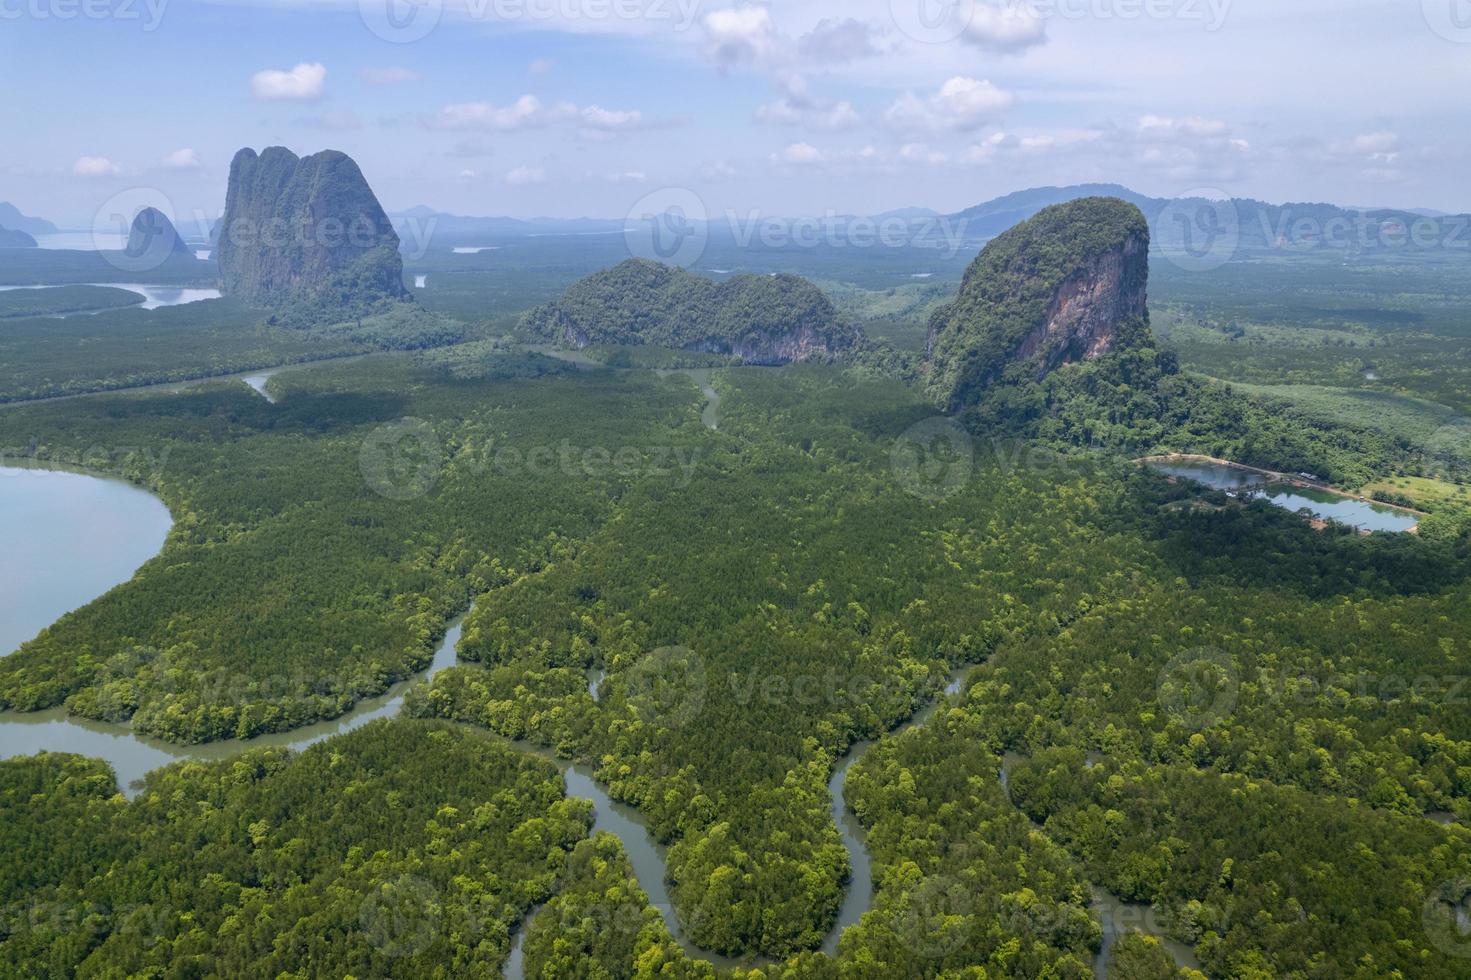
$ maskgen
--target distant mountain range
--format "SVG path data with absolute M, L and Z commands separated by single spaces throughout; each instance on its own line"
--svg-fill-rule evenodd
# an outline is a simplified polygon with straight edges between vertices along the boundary
M 1154 198 L 1116 184 L 1086 184 L 1028 189 L 1005 195 L 948 216 L 948 221 L 963 221 L 966 240 L 988 240 L 1049 206 L 1087 197 L 1117 197 L 1136 205 L 1149 219 L 1154 247 L 1197 250 L 1224 236 L 1235 235 L 1241 248 L 1303 250 L 1319 248 L 1355 252 L 1408 246 L 1420 250 L 1471 250 L 1471 215 L 1447 215 L 1426 209 L 1356 208 L 1323 203 L 1272 204 L 1252 199 Z
M 403 211 L 390 213 L 389 217 L 401 238 L 410 243 L 427 230 L 438 240 L 467 243 L 475 239 L 517 237 L 542 234 L 580 234 L 621 232 L 624 226 L 624 219 L 573 218 L 565 219 L 544 217 L 520 219 L 503 216 L 463 216 L 438 211 L 421 205 Z
M 58 232 L 58 228 L 49 221 L 25 215 L 9 202 L 0 202 L 0 226 L 11 230 L 24 232 L 32 236 L 54 234 Z
M 1241 250 L 1337 250 L 1351 253 L 1405 247 L 1421 250 L 1465 250 L 1471 254 L 1471 216 L 1446 214 L 1428 209 L 1359 208 L 1322 203 L 1272 204 L 1253 199 L 1159 198 L 1145 195 L 1118 184 L 1101 183 L 1031 188 L 1011 193 L 949 215 L 918 207 L 896 209 L 869 216 L 845 215 L 821 219 L 837 227 L 856 221 L 905 221 L 917 229 L 930 228 L 930 238 L 961 236 L 967 246 L 982 244 L 1050 206 L 1088 197 L 1116 197 L 1135 205 L 1148 217 L 1154 247 L 1204 253 L 1228 245 Z M 389 215 L 406 246 L 430 236 L 437 246 L 469 246 L 490 240 L 543 235 L 617 234 L 625 229 L 626 218 L 547 218 L 475 217 L 449 214 L 421 206 Z M 724 216 L 712 215 L 707 223 L 712 237 L 736 228 Z M 750 224 L 749 215 L 738 220 Z

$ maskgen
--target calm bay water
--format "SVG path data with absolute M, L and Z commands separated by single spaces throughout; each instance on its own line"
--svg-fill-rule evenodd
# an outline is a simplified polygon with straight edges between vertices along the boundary
M 76 473 L 5 465 L 0 468 L 0 536 L 7 558 L 0 566 L 0 655 L 8 654 L 62 616 L 129 579 L 138 567 L 158 553 L 172 523 L 167 508 L 154 496 L 125 482 Z

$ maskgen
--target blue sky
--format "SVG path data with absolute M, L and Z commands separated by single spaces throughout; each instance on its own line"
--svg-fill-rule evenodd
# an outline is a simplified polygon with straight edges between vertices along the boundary
M 951 211 L 1012 190 L 1041 184 L 1109 180 L 1162 196 L 1209 190 L 1259 198 L 1471 210 L 1465 98 L 1471 84 L 1471 0 L 792 0 L 764 5 L 713 0 L 415 0 L 222 0 L 84 0 L 19 0 L 0 0 L 0 73 L 9 95 L 0 111 L 0 198 L 71 227 L 88 227 L 106 199 L 138 187 L 162 193 L 180 216 L 220 211 L 230 156 L 240 147 L 282 144 L 302 153 L 333 146 L 354 155 L 390 211 L 419 204 L 469 214 L 622 216 L 639 199 L 664 187 L 690 188 L 712 209 L 790 214 L 871 213 L 911 204 Z

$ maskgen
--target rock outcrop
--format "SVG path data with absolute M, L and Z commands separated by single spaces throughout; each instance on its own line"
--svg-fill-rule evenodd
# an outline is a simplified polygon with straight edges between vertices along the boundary
M 168 217 L 155 208 L 145 207 L 135 216 L 130 227 L 128 240 L 124 250 L 129 260 L 161 264 L 172 256 L 181 255 L 193 258 L 193 252 L 185 243 Z
M 813 283 L 793 275 L 739 276 L 718 283 L 680 268 L 634 258 L 575 282 L 559 300 L 531 311 L 524 321 L 531 330 L 562 344 L 578 348 L 596 345 L 648 345 L 733 356 L 748 364 L 774 365 L 807 360 L 831 360 L 853 349 L 858 333 L 838 315 L 828 298 Z
M 224 216 L 219 228 L 217 256 L 223 292 L 259 306 L 310 308 L 330 317 L 360 314 L 386 301 L 410 298 L 403 284 L 398 235 L 355 162 L 340 151 L 324 151 L 301 159 L 283 147 L 270 147 L 259 154 L 243 148 L 232 161 Z
M 1098 358 L 1115 350 L 1135 325 L 1147 324 L 1148 224 L 1136 206 L 1115 198 L 1087 198 L 1049 207 L 990 242 L 967 270 L 956 300 L 936 311 L 930 322 L 926 348 L 930 392 L 948 411 L 955 412 L 974 402 L 984 390 L 1007 378 L 1039 380 L 1065 364 Z
M 26 232 L 6 228 L 0 225 L 0 248 L 34 248 L 38 246 L 36 239 Z

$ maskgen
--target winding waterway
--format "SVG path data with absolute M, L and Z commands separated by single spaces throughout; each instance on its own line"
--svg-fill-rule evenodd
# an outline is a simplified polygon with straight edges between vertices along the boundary
M 10 650 L 62 615 L 123 582 L 160 550 L 171 522 L 162 502 L 132 485 L 87 474 L 5 466 L 0 469 L 0 535 L 13 549 L 0 580 L 0 601 L 9 601 L 23 581 L 40 581 L 38 597 L 0 608 L 0 627 L 15 635 L 0 642 L 0 650 Z M 427 669 L 376 698 L 362 702 L 342 717 L 285 733 L 198 745 L 177 745 L 138 735 L 129 727 L 68 717 L 62 708 L 32 713 L 0 712 L 0 759 L 56 750 L 102 759 L 114 768 L 123 794 L 135 798 L 148 771 L 180 760 L 222 760 L 254 748 L 276 746 L 299 750 L 377 719 L 399 715 L 406 690 L 456 663 L 462 620 L 451 622 Z M 555 763 L 562 771 L 568 795 L 593 802 L 595 832 L 611 833 L 621 840 L 639 884 L 686 954 L 722 967 L 760 964 L 759 958 L 731 959 L 697 948 L 681 930 L 668 889 L 665 849 L 653 839 L 637 809 L 613 800 L 596 779 L 592 767 L 558 758 L 553 751 L 523 742 L 507 743 Z M 822 947 L 834 954 L 841 933 L 860 919 L 873 903 L 873 875 L 864 832 L 844 799 L 847 775 L 874 742 L 855 743 L 835 767 L 829 781 L 833 816 L 852 868 L 840 912 Z M 692 377 L 704 396 L 701 419 L 711 430 L 718 428 L 719 395 L 710 383 L 710 369 L 672 371 Z M 941 696 L 896 730 L 894 734 L 922 725 L 960 688 L 967 666 L 953 671 Z M 506 968 L 507 977 L 524 976 L 524 921 Z M 596 700 L 607 677 L 601 669 L 588 674 L 588 691 Z M 264 396 L 271 371 L 241 377 Z

